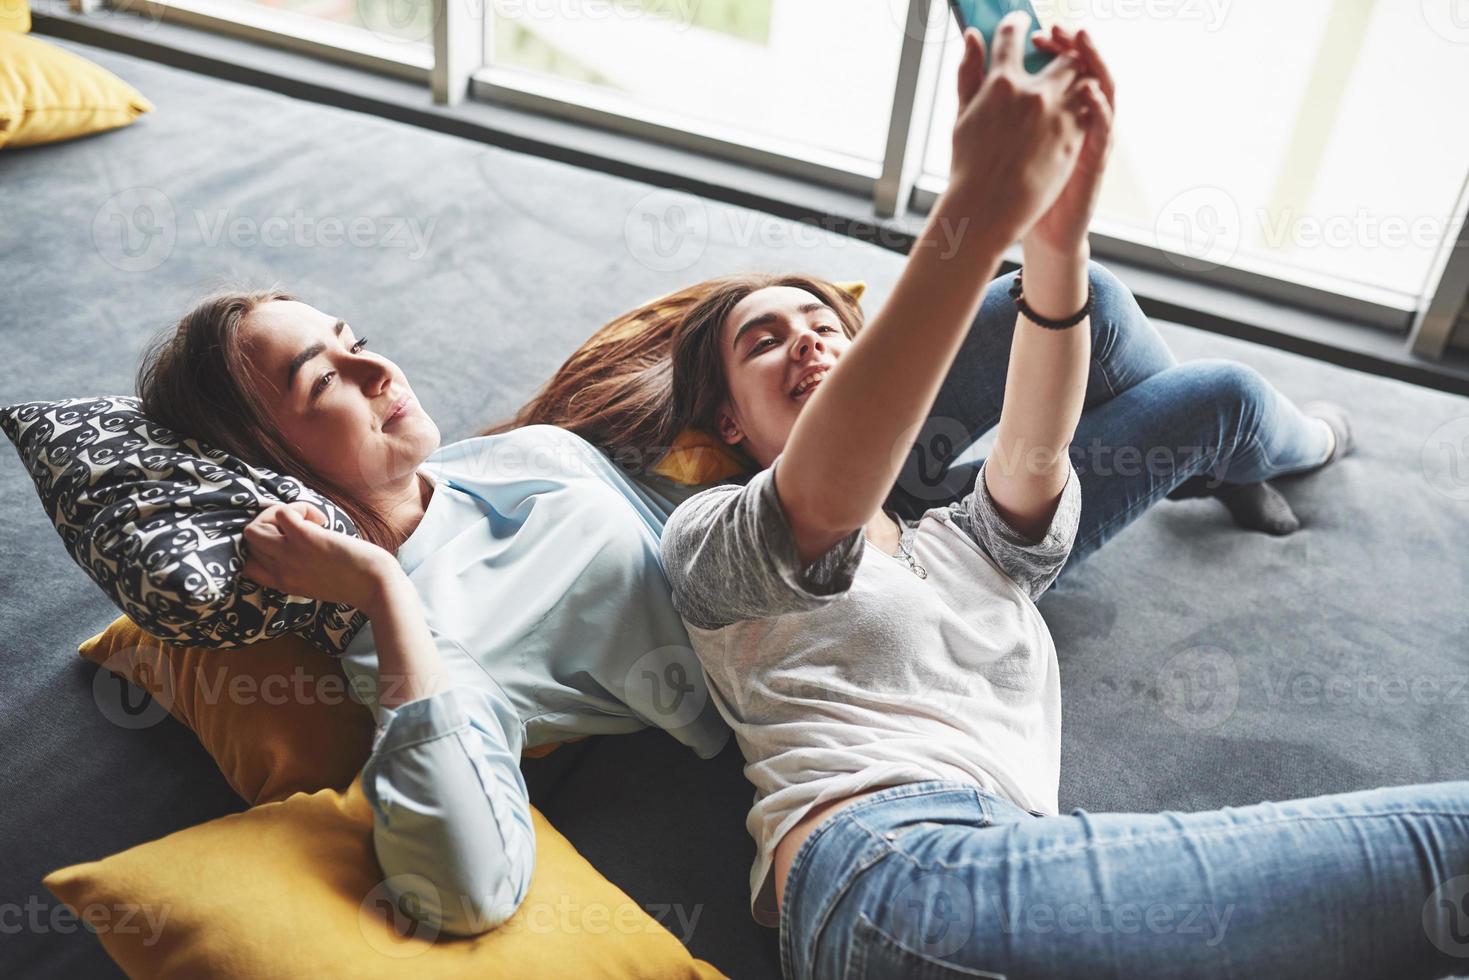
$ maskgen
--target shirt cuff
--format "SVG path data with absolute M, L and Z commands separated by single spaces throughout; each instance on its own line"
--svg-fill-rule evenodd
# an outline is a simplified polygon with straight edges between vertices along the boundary
M 783 453 L 775 458 L 769 467 L 752 477 L 750 483 L 765 500 L 759 512 L 765 517 L 764 536 L 774 562 L 776 573 L 792 592 L 807 599 L 824 600 L 846 592 L 851 588 L 865 551 L 865 527 L 858 527 L 804 567 L 799 560 L 793 532 L 779 495 L 776 471 Z
M 488 711 L 492 717 L 496 712 L 483 703 L 492 697 L 486 692 L 456 686 L 425 697 L 401 704 L 394 708 L 379 706 L 380 720 L 376 727 L 372 747 L 374 753 L 392 752 L 444 737 L 470 726 L 476 713 Z M 496 730 L 503 729 L 499 718 L 494 718 Z
M 1008 548 L 1036 555 L 1064 555 L 1070 551 L 1078 529 L 1081 507 L 1081 491 L 1078 474 L 1068 456 L 1068 474 L 1054 513 L 1044 534 L 1038 540 L 1032 540 L 1014 529 L 1003 516 L 990 493 L 984 477 L 984 465 L 980 469 L 974 490 L 980 518 L 989 517 L 984 522 L 999 544 Z

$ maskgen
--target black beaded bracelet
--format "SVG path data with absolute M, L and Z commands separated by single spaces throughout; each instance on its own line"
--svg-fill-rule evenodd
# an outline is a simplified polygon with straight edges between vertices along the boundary
M 1023 269 L 1017 270 L 1016 277 L 1009 290 L 1011 296 L 1019 312 L 1032 322 L 1041 327 L 1054 330 L 1066 329 L 1076 325 L 1090 314 L 1094 299 L 1092 286 L 1088 277 L 1086 302 L 1077 313 L 1062 319 L 1049 319 L 1038 315 L 1026 302 L 1023 295 L 1022 275 Z

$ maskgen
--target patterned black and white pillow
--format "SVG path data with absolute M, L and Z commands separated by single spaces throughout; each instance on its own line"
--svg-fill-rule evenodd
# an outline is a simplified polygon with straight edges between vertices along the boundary
M 68 553 L 124 613 L 150 634 L 177 644 L 232 649 L 295 631 L 329 654 L 340 655 L 366 619 L 351 607 L 287 595 L 242 578 L 244 528 L 260 511 L 277 502 L 308 501 L 326 513 L 331 529 L 355 535 L 357 530 L 346 513 L 296 479 L 256 467 L 148 420 L 134 396 L 109 396 L 23 403 L 0 408 L 0 427 L 14 444 Z

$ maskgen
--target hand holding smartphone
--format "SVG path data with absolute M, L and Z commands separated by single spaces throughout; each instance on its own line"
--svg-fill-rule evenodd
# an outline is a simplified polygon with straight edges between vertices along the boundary
M 961 32 L 969 27 L 975 27 L 983 35 L 987 51 L 993 51 L 995 30 L 1003 17 L 1015 10 L 1024 10 L 1031 17 L 1031 27 L 1027 30 L 1023 63 L 1028 73 L 1035 74 L 1053 59 L 1056 55 L 1036 49 L 1030 35 L 1041 28 L 1040 20 L 1028 0 L 949 0 L 949 6 L 958 21 Z

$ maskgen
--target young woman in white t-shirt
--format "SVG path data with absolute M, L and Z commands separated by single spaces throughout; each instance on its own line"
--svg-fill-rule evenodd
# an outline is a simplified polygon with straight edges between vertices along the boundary
M 1072 552 L 1086 507 L 1087 476 L 1101 469 L 1077 438 L 1090 416 L 1094 435 L 1121 438 L 1159 413 L 1177 423 L 1164 450 L 1202 446 L 1200 458 L 1164 460 L 1177 478 L 1209 470 L 1241 484 L 1320 467 L 1346 451 L 1345 426 L 1305 415 L 1262 382 L 1240 382 L 1232 392 L 1247 411 L 1211 405 L 1197 386 L 1214 375 L 1167 364 L 1119 383 L 1138 354 L 1092 347 L 1103 336 L 1085 238 L 1110 140 L 1113 87 L 1090 38 L 1059 31 L 1036 42 L 1063 55 L 1035 77 L 1021 68 L 1023 15 L 1001 23 L 989 72 L 978 34 L 966 35 L 951 185 L 937 204 L 888 303 L 862 330 L 855 308 L 831 283 L 798 276 L 733 278 L 687 315 L 674 340 L 676 423 L 710 430 L 761 467 L 746 485 L 710 488 L 684 501 L 663 530 L 663 562 L 717 706 L 738 737 L 757 796 L 747 824 L 758 845 L 750 892 L 756 919 L 779 928 L 786 977 L 1438 977 L 1452 972 L 1456 905 L 1431 901 L 1437 888 L 1469 869 L 1469 782 L 1405 787 L 1197 814 L 1058 814 L 1060 691 L 1054 645 L 1035 604 Z M 969 493 L 908 520 L 889 510 L 914 433 L 929 417 L 1005 247 L 1017 238 L 1024 244 L 1023 275 L 1008 297 L 1015 317 L 995 445 Z M 1152 500 L 1105 500 L 1096 538 Z

